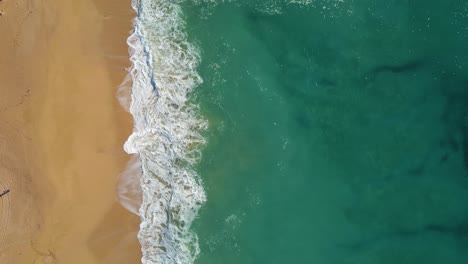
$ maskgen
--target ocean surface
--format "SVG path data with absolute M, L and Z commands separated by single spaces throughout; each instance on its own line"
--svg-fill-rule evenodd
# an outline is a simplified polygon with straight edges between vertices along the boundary
M 468 263 L 468 2 L 464 0 L 193 0 L 133 0 L 133 6 L 136 11 L 135 30 L 128 40 L 133 65 L 129 72 L 133 81 L 130 110 L 135 120 L 135 128 L 125 145 L 126 152 L 137 154 L 129 167 L 130 182 L 140 181 L 139 187 L 129 187 L 127 191 L 137 193 L 141 185 L 142 200 L 140 209 L 129 199 L 125 205 L 140 215 L 142 222 L 139 235 L 143 253 L 142 263 L 252 264 L 265 263 L 362 264 Z

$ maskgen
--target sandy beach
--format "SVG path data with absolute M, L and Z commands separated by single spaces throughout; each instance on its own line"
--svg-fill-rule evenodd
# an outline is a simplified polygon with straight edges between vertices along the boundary
M 118 175 L 124 168 L 129 157 L 122 151 L 122 145 L 132 130 L 131 116 L 117 103 L 115 95 L 120 82 L 124 79 L 128 65 L 128 53 L 125 41 L 131 28 L 132 12 L 129 1 L 91 0 L 76 1 L 0 0 L 0 58 L 0 123 L 0 193 L 9 190 L 0 200 L 0 263 L 139 263 L 141 256 L 136 234 L 138 230 L 139 218 L 122 207 L 116 200 L 116 190 Z

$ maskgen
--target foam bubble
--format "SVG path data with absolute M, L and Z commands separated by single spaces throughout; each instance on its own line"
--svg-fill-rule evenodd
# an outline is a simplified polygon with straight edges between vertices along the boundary
M 205 142 L 200 132 L 207 127 L 206 121 L 199 116 L 197 106 L 188 101 L 188 95 L 202 81 L 196 70 L 199 62 L 199 54 L 195 46 L 187 42 L 184 30 L 184 22 L 181 17 L 182 11 L 177 1 L 157 0 L 133 0 L 132 7 L 138 12 L 134 22 L 134 31 L 128 39 L 132 65 L 129 72 L 133 82 L 130 109 L 134 119 L 134 131 L 125 144 L 124 149 L 129 153 L 136 153 L 140 156 L 142 174 L 141 179 L 142 201 L 139 211 L 141 222 L 138 238 L 142 246 L 142 263 L 193 263 L 199 252 L 197 237 L 189 228 L 201 205 L 205 202 L 205 194 L 198 176 L 192 168 L 200 158 L 200 148 Z

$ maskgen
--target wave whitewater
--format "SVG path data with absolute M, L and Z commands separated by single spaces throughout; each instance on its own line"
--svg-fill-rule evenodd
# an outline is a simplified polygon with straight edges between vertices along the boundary
M 131 96 L 130 111 L 134 119 L 134 131 L 123 147 L 128 154 L 137 154 L 141 163 L 141 182 L 142 201 L 138 212 L 141 222 L 138 238 L 142 247 L 142 263 L 193 263 L 199 253 L 198 238 L 190 229 L 191 224 L 206 199 L 204 190 L 200 180 L 193 167 L 201 157 L 200 148 L 206 142 L 200 133 L 207 128 L 207 122 L 199 115 L 197 106 L 188 101 L 188 94 L 203 81 L 196 71 L 200 60 L 198 51 L 195 46 L 187 42 L 180 1 L 160 0 L 132 0 L 132 7 L 137 13 L 134 23 L 134 30 L 127 41 L 132 65 L 129 72 L 133 82 Z

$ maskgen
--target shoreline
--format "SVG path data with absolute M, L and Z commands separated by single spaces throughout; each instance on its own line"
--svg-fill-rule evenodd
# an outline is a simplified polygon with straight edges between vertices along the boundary
M 1 1 L 2 6 L 9 5 L 0 22 L 9 17 L 26 15 L 30 18 L 17 28 L 16 39 L 21 33 L 21 40 L 13 39 L 10 47 L 2 47 L 2 53 L 10 52 L 13 47 L 17 52 L 23 49 L 27 51 L 20 60 L 13 58 L 19 67 L 29 67 L 26 76 L 22 76 L 25 71 L 19 72 L 10 82 L 7 88 L 9 93 L 22 79 L 29 81 L 20 106 L 12 110 L 6 120 L 15 120 L 17 129 L 26 133 L 22 149 L 27 157 L 17 156 L 18 162 L 22 161 L 29 178 L 22 183 L 30 192 L 23 198 L 31 204 L 26 214 L 37 212 L 37 217 L 28 217 L 28 224 L 9 222 L 6 230 L 10 235 L 6 244 L 18 239 L 17 231 L 29 227 L 20 245 L 0 249 L 0 260 L 10 263 L 107 263 L 139 263 L 141 257 L 140 248 L 136 235 L 139 223 L 139 218 L 123 208 L 116 200 L 117 177 L 130 157 L 123 151 L 122 146 L 133 127 L 130 115 L 119 105 L 116 98 L 117 88 L 126 75 L 125 69 L 129 64 L 126 39 L 131 29 L 131 20 L 134 15 L 129 1 L 117 5 L 108 0 L 49 3 L 38 1 Z M 13 206 L 16 191 L 14 187 L 8 195 Z M 1 131 L 6 138 L 12 136 L 14 132 Z M 22 152 L 16 149 L 7 152 L 17 154 Z M 11 212 L 15 214 L 15 207 L 11 206 Z
M 142 202 L 139 210 L 141 221 L 138 237 L 142 247 L 142 263 L 193 263 L 200 253 L 197 236 L 190 227 L 206 199 L 202 181 L 195 168 L 201 157 L 201 150 L 206 141 L 202 134 L 208 127 L 208 123 L 198 110 L 198 106 L 189 100 L 189 95 L 203 81 L 198 73 L 200 58 L 199 50 L 187 39 L 182 7 L 179 3 L 164 1 L 133 1 L 133 7 L 138 14 L 134 22 L 135 30 L 128 40 L 132 65 L 130 72 L 133 80 L 131 112 L 134 118 L 134 131 L 125 143 L 124 148 L 128 153 L 139 155 L 142 169 L 141 178 Z

